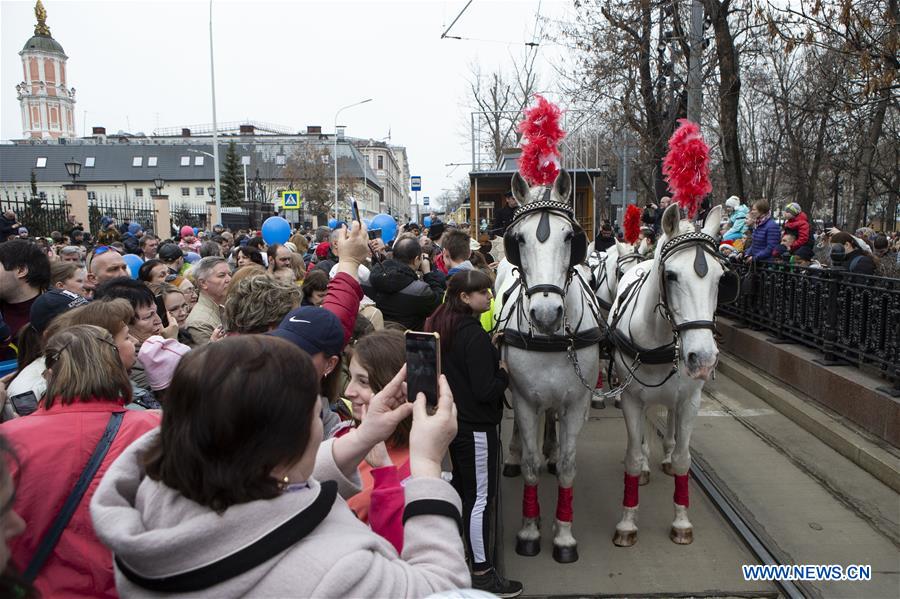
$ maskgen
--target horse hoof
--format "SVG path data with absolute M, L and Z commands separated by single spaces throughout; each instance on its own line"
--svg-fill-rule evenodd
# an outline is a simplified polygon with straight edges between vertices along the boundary
M 675 543 L 681 545 L 690 545 L 693 541 L 692 528 L 682 529 L 672 527 L 670 531 L 670 539 Z
M 555 476 L 556 475 L 558 474 L 557 464 L 554 462 L 548 462 L 547 465 L 547 472 Z
M 504 477 L 517 477 L 521 475 L 521 466 L 518 464 L 505 464 L 502 473 Z
M 540 539 L 534 539 L 526 540 L 517 538 L 515 550 L 517 554 L 530 557 L 538 555 L 540 551 Z
M 555 561 L 559 563 L 572 563 L 578 561 L 579 557 L 578 555 L 577 546 L 558 546 L 554 545 L 552 556 Z
M 650 480 L 650 472 L 648 471 L 641 471 L 640 477 L 639 480 L 639 486 L 643 486 L 648 484 Z
M 596 409 L 604 409 L 606 408 L 606 404 L 604 399 L 600 398 L 601 399 L 595 399 L 591 400 L 591 408 Z
M 637 531 L 622 532 L 617 529 L 613 541 L 614 545 L 621 547 L 630 547 L 636 544 L 637 540 Z
M 664 462 L 661 464 L 661 468 L 664 473 L 669 476 L 674 476 L 674 472 L 672 467 L 671 462 Z
M 621 403 L 620 399 L 617 398 L 614 402 L 614 407 L 618 409 L 621 409 Z

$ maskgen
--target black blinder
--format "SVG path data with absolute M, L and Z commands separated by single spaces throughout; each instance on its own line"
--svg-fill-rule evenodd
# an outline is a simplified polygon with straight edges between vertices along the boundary
M 740 294 L 741 283 L 739 275 L 733 269 L 726 269 L 719 282 L 718 293 L 718 305 L 729 304 L 737 301 Z

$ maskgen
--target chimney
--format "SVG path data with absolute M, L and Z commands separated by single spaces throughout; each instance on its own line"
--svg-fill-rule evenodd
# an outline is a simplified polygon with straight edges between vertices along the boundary
M 105 127 L 99 126 L 95 126 L 93 127 L 92 128 L 92 135 L 95 136 L 102 135 L 106 135 L 106 131 Z
M 321 126 L 307 126 L 307 134 L 321 134 L 322 130 Z
M 242 124 L 239 128 L 240 135 L 253 135 L 255 131 L 255 126 L 250 124 Z
M 188 128 L 182 128 L 181 135 L 183 137 L 191 137 L 191 130 Z

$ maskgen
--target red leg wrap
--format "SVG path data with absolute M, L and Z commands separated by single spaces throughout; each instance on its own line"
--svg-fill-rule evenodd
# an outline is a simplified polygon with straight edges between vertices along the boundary
M 595 388 L 600 390 L 603 386 L 603 381 L 602 368 L 600 372 L 598 372 L 598 377 L 597 382 Z
M 564 522 L 572 522 L 573 518 L 573 487 L 566 488 L 562 487 L 558 487 L 558 494 L 556 516 L 557 520 Z
M 632 508 L 637 506 L 639 501 L 639 492 L 638 492 L 640 476 L 638 475 L 634 476 L 630 475 L 626 472 L 624 476 L 625 489 L 624 493 L 623 506 L 625 507 Z
M 689 490 L 688 485 L 689 475 L 687 474 L 674 476 L 675 482 L 674 503 L 681 506 L 689 507 Z
M 537 485 L 526 485 L 524 486 L 523 503 L 523 517 L 528 518 L 538 518 L 540 515 L 540 510 L 537 492 L 538 488 Z

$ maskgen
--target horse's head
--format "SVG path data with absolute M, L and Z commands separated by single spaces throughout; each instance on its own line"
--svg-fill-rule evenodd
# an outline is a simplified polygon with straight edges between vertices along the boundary
M 551 189 L 544 186 L 530 187 L 518 173 L 513 176 L 512 193 L 524 208 L 536 202 L 552 202 L 561 205 L 555 209 L 551 203 L 546 209 L 536 209 L 519 216 L 508 229 L 504 241 L 508 260 L 519 267 L 524 285 L 524 302 L 531 322 L 538 331 L 547 335 L 555 334 L 562 323 L 565 306 L 565 295 L 572 265 L 583 261 L 586 250 L 586 242 L 583 231 L 565 212 L 568 198 L 571 191 L 571 181 L 567 172 L 562 169 Z
M 680 339 L 681 358 L 691 378 L 705 380 L 709 378 L 717 363 L 718 351 L 713 332 L 713 323 L 717 304 L 719 283 L 725 271 L 708 242 L 698 238 L 689 223 L 681 223 L 678 205 L 673 204 L 663 213 L 662 224 L 663 234 L 657 245 L 656 253 L 660 274 L 661 295 L 664 306 Z M 722 219 L 722 206 L 716 206 L 708 214 L 701 231 L 711 238 L 717 233 Z

